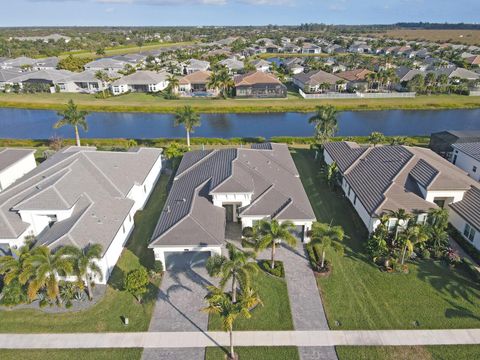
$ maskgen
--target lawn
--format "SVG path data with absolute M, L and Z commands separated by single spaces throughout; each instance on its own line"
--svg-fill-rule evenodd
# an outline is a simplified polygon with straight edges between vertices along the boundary
M 340 359 L 371 360 L 386 360 L 391 359 L 414 360 L 463 360 L 476 359 L 480 353 L 480 345 L 456 345 L 454 346 L 427 346 L 423 347 L 417 346 L 392 346 L 388 347 L 374 346 L 367 346 L 363 347 L 353 346 L 343 346 L 335 348 Z
M 469 275 L 460 269 L 451 270 L 441 262 L 423 261 L 410 265 L 410 273 L 406 275 L 383 273 L 372 264 L 364 250 L 364 245 L 367 234 L 363 224 L 346 199 L 339 193 L 332 192 L 327 186 L 319 169 L 319 162 L 314 161 L 312 152 L 307 150 L 296 150 L 293 156 L 305 188 L 318 220 L 342 226 L 348 238 L 344 241 L 346 248 L 345 257 L 340 257 L 334 253 L 327 253 L 333 265 L 333 273 L 329 278 L 318 278 L 318 283 L 331 329 L 402 329 L 425 328 L 480 328 L 480 285 L 472 280 Z M 341 326 L 335 326 L 335 321 L 339 322 Z
M 256 276 L 252 279 L 252 285 L 258 292 L 265 306 L 259 306 L 252 311 L 252 317 L 249 319 L 239 317 L 235 323 L 234 330 L 293 330 L 293 323 L 291 315 L 290 305 L 288 295 L 286 281 L 269 275 L 260 270 Z M 209 324 L 208 329 L 212 331 L 217 330 L 222 330 L 220 317 L 217 315 L 211 315 L 209 318 Z
M 442 95 L 420 96 L 413 98 L 375 99 L 304 99 L 292 94 L 286 99 L 190 99 L 166 100 L 161 97 L 143 93 L 134 93 L 102 99 L 90 94 L 60 93 L 50 94 L 45 93 L 29 94 L 0 93 L 0 107 L 5 107 L 58 110 L 63 108 L 69 99 L 73 99 L 82 109 L 93 111 L 130 112 L 148 112 L 171 113 L 180 107 L 190 105 L 198 111 L 204 113 L 222 113 L 235 112 L 239 113 L 258 112 L 286 112 L 290 111 L 307 112 L 313 111 L 317 105 L 332 104 L 340 110 L 378 110 L 401 109 L 440 109 L 463 108 L 480 108 L 480 97 L 453 95 Z
M 165 200 L 168 180 L 167 176 L 162 176 L 158 182 L 144 210 L 137 213 L 135 217 L 135 228 L 110 278 L 106 294 L 102 300 L 90 309 L 83 311 L 58 314 L 47 314 L 38 310 L 6 310 L 0 312 L 0 332 L 6 333 L 71 332 L 100 332 L 123 331 L 146 331 L 149 325 L 158 289 L 159 279 L 151 283 L 143 304 L 139 304 L 132 295 L 122 289 L 123 275 L 142 264 L 149 268 L 153 263 L 153 254 L 146 246 L 154 229 Z M 129 319 L 129 325 L 125 327 L 120 319 L 126 315 Z
M 235 352 L 239 355 L 239 359 L 244 360 L 299 360 L 299 355 L 296 347 L 236 347 Z M 224 349 L 216 347 L 206 347 L 206 353 L 205 360 L 224 360 L 226 353 Z
M 88 360 L 92 359 L 99 360 L 109 360 L 113 359 L 118 360 L 136 360 L 140 358 L 142 353 L 142 349 L 136 348 L 130 349 L 63 349 L 41 350 L 36 349 L 22 350 L 0 350 L 0 359 L 5 360 L 16 360 L 20 358 L 31 360 L 64 360 L 70 358 L 78 360 Z

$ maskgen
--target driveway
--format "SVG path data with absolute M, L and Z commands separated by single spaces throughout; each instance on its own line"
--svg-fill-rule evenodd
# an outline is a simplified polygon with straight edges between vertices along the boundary
M 188 252 L 184 253 L 166 253 L 168 267 L 163 279 L 149 328 L 149 332 L 181 332 L 206 331 L 208 326 L 208 314 L 200 310 L 205 306 L 204 297 L 207 293 L 206 286 L 211 285 L 208 274 L 205 269 L 205 263 L 210 254 L 205 252 Z M 142 360 L 149 360 L 203 359 L 205 355 L 204 348 L 169 348 L 156 349 L 144 349 Z

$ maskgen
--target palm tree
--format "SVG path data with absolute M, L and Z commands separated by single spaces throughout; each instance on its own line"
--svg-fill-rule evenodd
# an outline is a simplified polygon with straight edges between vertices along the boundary
M 187 105 L 182 108 L 178 110 L 175 115 L 175 126 L 182 124 L 185 128 L 187 136 L 187 146 L 190 151 L 190 132 L 193 132 L 195 127 L 200 126 L 200 116 L 195 112 L 191 106 Z
M 256 292 L 250 288 L 243 289 L 239 296 L 239 301 L 233 302 L 228 294 L 225 293 L 220 289 L 213 286 L 208 287 L 209 292 L 205 298 L 208 303 L 207 307 L 202 310 L 210 314 L 218 314 L 222 320 L 222 326 L 225 331 L 229 332 L 230 344 L 230 349 L 229 358 L 235 359 L 233 340 L 233 326 L 237 318 L 241 316 L 247 319 L 251 318 L 251 310 L 258 305 L 263 304 L 260 298 Z
M 448 223 L 448 213 L 447 209 L 443 208 L 432 208 L 428 213 L 428 222 L 432 227 L 437 228 L 444 230 L 447 227 Z
M 438 227 L 430 226 L 428 230 L 430 240 L 433 248 L 435 252 L 436 252 L 448 245 L 448 240 L 449 236 L 447 232 L 443 229 Z
M 422 243 L 428 240 L 428 235 L 426 231 L 424 226 L 422 226 L 415 224 L 417 225 L 410 226 L 401 234 L 400 239 L 403 248 L 401 260 L 401 263 L 403 266 L 406 255 L 410 256 L 413 252 L 415 245 Z
M 57 115 L 63 117 L 53 125 L 54 128 L 59 128 L 68 125 L 73 126 L 75 131 L 76 145 L 81 146 L 79 133 L 78 128 L 79 126 L 83 128 L 85 132 L 88 131 L 88 125 L 85 117 L 89 114 L 86 111 L 78 110 L 77 105 L 70 99 L 65 110 L 62 112 L 58 112 Z
M 309 123 L 314 124 L 315 128 L 315 135 L 317 139 L 323 147 L 326 142 L 332 137 L 334 136 L 338 129 L 337 112 L 334 106 L 328 105 L 322 105 L 316 107 L 316 114 L 309 118 Z
M 102 82 L 102 94 L 103 98 L 106 98 L 105 87 L 105 83 L 109 82 L 110 80 L 110 78 L 106 72 L 102 71 L 98 70 L 100 71 L 95 72 L 95 78 L 100 81 Z
M 73 270 L 72 264 L 62 248 L 61 248 L 53 254 L 47 246 L 39 246 L 32 251 L 32 255 L 27 258 L 25 268 L 20 277 L 20 282 L 24 284 L 28 281 L 28 299 L 34 300 L 37 294 L 40 289 L 45 287 L 47 292 L 48 297 L 52 300 L 56 299 L 60 305 L 61 302 L 59 291 L 58 277 L 72 274 Z
M 167 79 L 168 83 L 168 87 L 172 93 L 176 93 L 178 90 L 179 83 L 179 79 L 174 75 L 168 75 Z
M 16 252 L 15 256 L 0 256 L 0 275 L 2 275 L 4 283 L 7 285 L 13 281 L 18 280 L 24 269 L 26 261 L 31 254 L 30 252 L 30 248 L 28 245 L 24 245 Z
M 242 290 L 243 289 L 250 287 L 251 280 L 251 276 L 257 273 L 258 269 L 255 263 L 248 261 L 256 256 L 253 252 L 243 251 L 239 249 L 231 243 L 227 243 L 226 247 L 228 251 L 228 259 L 224 256 L 218 255 L 209 258 L 206 265 L 207 270 L 210 276 L 214 277 L 221 276 L 220 286 L 223 290 L 228 281 L 232 281 L 232 300 L 235 304 L 237 297 L 237 280 Z
M 400 221 L 406 222 L 407 221 L 411 218 L 411 215 L 407 213 L 405 209 L 399 208 L 401 209 L 399 209 L 395 211 L 391 210 L 389 211 L 391 219 L 392 218 L 398 219 L 395 225 L 395 231 L 394 242 L 397 240 L 400 226 Z
M 218 83 L 221 89 L 221 91 L 222 97 L 226 98 L 230 89 L 234 86 L 234 83 L 226 67 L 224 67 L 219 70 L 218 75 Z
M 289 232 L 295 228 L 294 224 L 290 221 L 285 221 L 281 223 L 274 219 L 275 220 L 260 220 L 254 227 L 254 233 L 258 234 L 258 240 L 256 244 L 256 251 L 263 250 L 267 248 L 271 248 L 271 269 L 274 269 L 275 253 L 277 243 L 280 243 L 283 239 L 289 246 L 296 246 L 297 239 Z
M 378 132 L 372 132 L 369 136 L 368 140 L 375 148 L 376 146 L 376 145 L 384 141 L 385 141 L 385 137 L 382 133 Z
M 325 267 L 324 266 L 326 250 L 332 247 L 337 251 L 342 252 L 344 247 L 337 243 L 343 241 L 345 235 L 343 230 L 341 226 L 331 226 L 330 224 L 315 222 L 312 224 L 311 235 L 311 244 L 314 245 L 319 244 L 322 250 L 321 264 L 321 268 Z
M 68 255 L 73 265 L 73 270 L 79 282 L 87 284 L 87 293 L 90 300 L 92 300 L 93 296 L 91 285 L 92 276 L 98 276 L 101 281 L 103 277 L 102 272 L 96 261 L 102 257 L 102 246 L 99 244 L 94 244 L 83 249 L 72 246 L 67 246 L 63 248 L 65 254 Z
M 335 183 L 336 178 L 338 174 L 338 166 L 336 162 L 334 161 L 329 165 L 328 165 L 326 177 L 327 177 L 327 181 L 329 185 L 333 186 Z

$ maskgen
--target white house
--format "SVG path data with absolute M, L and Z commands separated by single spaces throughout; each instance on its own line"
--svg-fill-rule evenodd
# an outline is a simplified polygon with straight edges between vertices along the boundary
M 362 147 L 352 142 L 332 142 L 325 145 L 324 158 L 327 164 L 336 163 L 341 177 L 341 186 L 346 196 L 352 204 L 367 228 L 369 232 L 373 232 L 380 222 L 379 218 L 383 215 L 402 209 L 411 214 L 415 214 L 417 222 L 424 222 L 429 209 L 440 207 L 447 207 L 452 204 L 461 203 L 465 195 L 472 187 L 475 182 L 465 173 L 431 150 L 417 147 L 393 146 Z M 390 226 L 395 225 L 397 219 L 391 218 Z
M 271 63 L 267 61 L 262 59 L 259 59 L 254 61 L 253 60 L 252 65 L 255 67 L 256 71 L 267 72 L 269 72 L 271 68 Z
M 54 249 L 66 245 L 73 245 L 83 248 L 95 243 L 102 245 L 102 257 L 98 262 L 103 274 L 103 279 L 95 278 L 97 283 L 106 283 L 134 226 L 134 216 L 137 210 L 143 208 L 158 178 L 161 168 L 161 149 L 143 148 L 128 152 L 115 152 L 97 151 L 92 147 L 68 147 L 52 156 L 0 193 L 0 245 L 14 249 L 23 245 L 26 238 L 33 236 L 36 240 L 35 246 L 45 245 Z
M 188 75 L 198 71 L 205 71 L 209 70 L 211 64 L 207 61 L 200 60 L 196 59 L 189 59 L 184 66 L 184 73 Z
M 79 73 L 74 73 L 56 82 L 61 92 L 84 93 L 96 93 L 107 89 L 107 83 L 97 78 L 95 70 L 86 70 Z M 108 72 L 108 74 L 110 77 L 119 76 Z
M 287 146 L 283 144 L 255 144 L 250 148 L 213 150 L 189 152 L 184 156 L 178 169 L 169 194 L 148 248 L 153 248 L 155 259 L 162 261 L 167 269 L 179 254 L 187 251 L 206 252 L 219 255 L 226 243 L 226 227 L 235 226 L 239 229 L 252 226 L 258 221 L 264 219 L 291 220 L 296 226 L 295 234 L 301 241 L 308 242 L 308 231 L 315 220 L 315 216 L 301 182 L 296 168 Z
M 132 74 L 123 77 L 113 82 L 110 87 L 114 95 L 119 95 L 128 92 L 143 92 L 148 93 L 161 91 L 168 87 L 169 82 L 168 79 L 169 74 L 165 71 L 157 72 L 144 70 L 146 71 L 138 71 Z
M 0 192 L 4 190 L 20 178 L 32 170 L 36 167 L 35 155 L 35 150 L 31 149 L 22 149 L 6 148 L 0 150 Z
M 451 224 L 455 227 L 464 238 L 472 243 L 476 248 L 480 250 L 480 189 L 474 186 L 473 188 L 466 193 L 462 201 L 454 203 L 450 205 L 449 220 Z
M 473 142 L 471 143 L 456 143 L 452 144 L 453 152 L 451 160 L 453 164 L 460 168 L 468 173 L 470 177 L 471 177 L 477 181 L 480 181 L 480 142 Z

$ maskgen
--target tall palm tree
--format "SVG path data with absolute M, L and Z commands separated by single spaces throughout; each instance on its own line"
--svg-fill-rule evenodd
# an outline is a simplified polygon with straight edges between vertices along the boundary
M 227 68 L 223 67 L 219 70 L 218 75 L 218 85 L 220 86 L 221 90 L 222 97 L 225 98 L 228 96 L 229 91 L 234 85 L 233 79 L 231 77 Z
M 332 137 L 334 136 L 338 129 L 337 115 L 337 111 L 335 107 L 331 105 L 322 105 L 316 107 L 316 112 L 313 116 L 308 119 L 309 123 L 314 124 L 315 128 L 315 135 L 317 139 L 323 147 L 326 142 Z
M 28 299 L 34 300 L 37 294 L 40 289 L 45 287 L 47 292 L 48 297 L 52 300 L 56 299 L 59 304 L 61 301 L 59 290 L 58 277 L 73 274 L 73 267 L 62 247 L 53 254 L 47 246 L 39 246 L 32 251 L 32 255 L 26 260 L 26 266 L 20 277 L 20 282 L 24 284 L 28 281 Z
M 251 280 L 251 276 L 257 273 L 258 268 L 255 263 L 248 261 L 256 256 L 253 252 L 243 251 L 239 249 L 231 243 L 227 243 L 226 247 L 228 251 L 228 258 L 224 256 L 218 255 L 209 258 L 206 265 L 207 270 L 210 276 L 217 277 L 217 276 L 221 277 L 220 286 L 223 290 L 228 281 L 232 282 L 232 300 L 235 304 L 237 297 L 237 281 L 242 289 L 250 287 Z
M 428 222 L 432 227 L 437 228 L 444 230 L 447 227 L 448 223 L 448 210 L 444 208 L 435 208 L 431 209 L 428 213 Z
M 178 77 L 177 77 L 174 75 L 168 75 L 167 78 L 168 83 L 168 87 L 172 93 L 176 93 L 178 91 L 179 81 Z
M 395 230 L 394 241 L 395 243 L 398 238 L 398 236 L 400 227 L 400 223 L 401 221 L 404 223 L 411 219 L 411 215 L 404 209 L 401 208 L 395 211 L 391 210 L 389 212 L 391 218 L 393 218 L 397 219 L 397 221 L 395 225 Z
M 73 126 L 75 131 L 76 145 L 81 147 L 79 132 L 77 127 L 82 127 L 86 131 L 88 131 L 88 125 L 86 119 L 88 112 L 80 110 L 78 110 L 77 105 L 70 99 L 65 110 L 62 112 L 58 112 L 57 115 L 63 117 L 53 125 L 54 128 L 59 128 L 68 125 Z
M 343 230 L 341 226 L 331 226 L 330 224 L 315 222 L 312 224 L 311 235 L 311 245 L 320 244 L 322 251 L 321 264 L 321 268 L 325 267 L 324 266 L 326 252 L 331 246 L 337 251 L 341 252 L 343 248 L 338 242 L 343 241 L 345 235 Z
M 104 85 L 110 81 L 110 78 L 106 72 L 99 70 L 100 71 L 96 71 L 94 76 L 95 76 L 96 79 L 102 82 L 102 97 L 105 98 L 106 98 L 105 88 L 106 86 Z
M 419 225 L 415 224 L 417 225 L 410 226 L 401 234 L 400 239 L 403 248 L 402 252 L 401 263 L 403 265 L 407 254 L 412 254 L 415 246 L 416 245 L 427 241 L 429 238 L 424 226 Z
M 187 105 L 182 108 L 178 110 L 175 115 L 175 126 L 182 125 L 184 126 L 186 131 L 187 137 L 187 146 L 190 151 L 190 132 L 194 132 L 194 128 L 200 126 L 201 122 L 200 121 L 200 116 L 195 112 L 191 106 Z
M 220 77 L 219 76 L 219 72 L 215 70 L 216 71 L 212 71 L 208 79 L 207 86 L 207 88 L 215 90 L 219 89 L 221 85 Z
M 254 233 L 258 234 L 258 239 L 256 246 L 257 251 L 266 249 L 267 248 L 271 248 L 271 269 L 274 269 L 275 253 L 277 243 L 284 241 L 291 246 L 295 246 L 297 240 L 290 231 L 295 228 L 294 224 L 290 221 L 285 221 L 281 223 L 274 219 L 275 220 L 260 220 L 254 227 Z
M 16 252 L 15 256 L 0 256 L 0 275 L 2 275 L 4 283 L 7 285 L 14 280 L 18 280 L 23 271 L 25 267 L 26 261 L 31 254 L 29 245 L 24 245 Z
M 67 246 L 63 248 L 63 252 L 68 256 L 73 265 L 73 270 L 79 282 L 85 283 L 87 287 L 87 293 L 90 300 L 92 300 L 93 296 L 91 286 L 92 276 L 98 276 L 101 281 L 103 277 L 102 272 L 97 262 L 102 256 L 103 247 L 99 244 L 94 244 L 83 249 L 72 246 Z
M 222 326 L 225 331 L 229 332 L 230 344 L 230 351 L 229 355 L 230 359 L 234 359 L 235 357 L 233 341 L 233 327 L 236 320 L 239 316 L 249 319 L 252 316 L 251 311 L 255 306 L 262 304 L 262 301 L 256 292 L 250 288 L 243 289 L 239 297 L 239 301 L 233 302 L 228 294 L 225 293 L 220 289 L 213 286 L 208 287 L 209 292 L 205 298 L 209 305 L 202 310 L 210 314 L 218 314 L 222 320 Z

